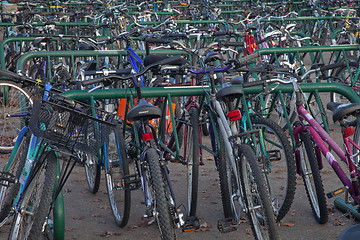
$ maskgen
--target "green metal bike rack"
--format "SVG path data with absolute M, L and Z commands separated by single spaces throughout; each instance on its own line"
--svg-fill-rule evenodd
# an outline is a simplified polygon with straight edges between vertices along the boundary
M 20 57 L 17 63 L 17 73 L 21 74 L 25 74 L 25 66 L 26 62 L 32 59 L 37 58 L 46 58 L 47 64 L 48 78 L 51 79 L 51 59 L 58 58 L 70 58 L 70 67 L 72 71 L 74 78 L 75 76 L 75 66 L 74 68 L 76 58 L 85 57 L 90 57 L 94 58 L 98 61 L 102 57 L 116 57 L 120 58 L 127 56 L 127 50 L 84 50 L 82 51 L 47 51 L 31 52 L 27 53 Z M 187 56 L 188 54 L 186 52 L 178 50 L 164 50 L 160 49 L 158 50 L 154 50 L 150 52 L 156 54 L 175 55 L 183 55 Z M 140 56 L 145 56 L 147 51 L 143 50 L 136 50 L 135 52 Z

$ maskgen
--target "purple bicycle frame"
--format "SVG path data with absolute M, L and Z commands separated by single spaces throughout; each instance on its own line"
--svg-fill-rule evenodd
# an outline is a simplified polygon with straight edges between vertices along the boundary
M 358 171 L 353 164 L 350 158 L 352 154 L 350 147 L 350 143 L 360 150 L 360 147 L 355 144 L 349 137 L 343 135 L 343 139 L 345 144 L 348 151 L 346 154 L 342 149 L 330 136 L 311 115 L 302 105 L 301 105 L 297 107 L 297 111 L 302 124 L 299 124 L 294 130 L 295 141 L 297 146 L 299 141 L 299 133 L 302 129 L 306 129 L 315 143 L 318 147 L 329 163 L 341 181 L 348 189 L 351 196 L 357 204 L 360 204 L 360 200 L 359 196 L 358 185 L 356 175 Z M 345 173 L 334 156 L 326 145 L 325 142 L 329 145 L 340 158 L 343 161 L 349 166 L 350 180 Z M 300 160 L 300 156 L 297 152 L 296 157 L 296 162 L 297 166 L 298 174 L 301 174 Z M 321 166 L 321 155 L 316 153 L 319 166 Z M 296 152 L 300 151 L 297 148 Z

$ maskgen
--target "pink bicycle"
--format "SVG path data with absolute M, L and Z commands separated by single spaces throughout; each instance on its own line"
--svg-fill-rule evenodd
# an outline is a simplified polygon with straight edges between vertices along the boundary
M 333 121 L 340 123 L 343 140 L 345 149 L 343 150 L 331 137 L 307 110 L 308 108 L 299 84 L 304 79 L 312 73 L 316 73 L 339 67 L 338 63 L 310 70 L 300 77 L 292 73 L 286 73 L 288 80 L 280 79 L 271 79 L 248 83 L 244 84 L 244 87 L 260 85 L 270 85 L 273 90 L 274 83 L 287 84 L 292 84 L 296 97 L 296 107 L 299 121 L 296 121 L 293 125 L 293 129 L 296 145 L 295 158 L 296 156 L 297 173 L 302 176 L 315 219 L 320 223 L 325 223 L 328 219 L 328 214 L 325 195 L 320 173 L 323 166 L 321 154 L 326 158 L 345 187 L 327 194 L 329 198 L 341 192 L 346 192 L 345 202 L 354 206 L 360 206 L 360 200 L 359 188 L 360 172 L 360 147 L 351 137 L 355 132 L 354 127 L 358 121 L 345 121 L 351 116 L 360 117 L 360 103 L 355 103 L 343 105 L 332 102 L 328 104 L 328 109 L 333 110 Z M 344 170 L 326 145 L 328 145 L 347 166 L 349 170 Z M 279 74 L 284 74 L 284 72 L 279 72 Z

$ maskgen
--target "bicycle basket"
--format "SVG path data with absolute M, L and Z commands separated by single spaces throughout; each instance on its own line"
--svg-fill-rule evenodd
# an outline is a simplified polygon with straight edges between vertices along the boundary
M 112 119 L 112 115 L 99 109 L 77 101 L 58 95 L 53 96 L 51 101 L 34 102 L 29 123 L 29 127 L 35 136 L 45 139 L 50 144 L 60 147 L 64 147 L 73 152 L 77 150 L 94 154 L 96 154 L 109 135 L 111 130 L 115 125 L 111 123 Z M 92 117 L 94 114 L 98 118 Z

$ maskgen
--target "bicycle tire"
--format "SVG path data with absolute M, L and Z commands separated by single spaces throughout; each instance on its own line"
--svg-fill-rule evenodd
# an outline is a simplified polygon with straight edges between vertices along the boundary
M 354 77 L 357 72 L 358 72 L 359 68 L 360 67 L 358 62 L 351 62 L 353 61 L 349 62 L 349 69 L 348 68 L 346 64 L 340 68 L 335 72 L 334 82 L 337 82 L 344 85 L 348 87 L 352 87 L 352 79 L 350 79 L 350 77 L 349 70 Z M 346 103 L 350 103 L 350 102 L 347 98 L 340 94 L 334 92 L 330 92 L 330 101 L 332 102 L 336 102 L 345 104 Z M 356 79 L 353 88 L 358 95 L 359 93 L 360 83 L 360 79 Z
M 165 192 L 165 187 L 164 180 L 161 169 L 159 156 L 155 148 L 149 148 L 146 152 L 146 161 L 149 167 L 149 171 L 147 171 L 148 175 L 148 180 L 150 180 L 150 187 L 153 192 L 154 201 L 155 215 L 162 239 L 167 240 L 174 239 L 175 237 L 172 229 L 173 227 L 170 218 L 170 212 Z
M 328 118 L 325 112 L 326 108 L 324 108 L 324 104 L 319 95 L 319 102 L 320 104 L 317 103 L 316 99 L 317 98 L 313 96 L 310 100 L 311 101 L 307 101 L 308 110 L 316 121 L 323 127 L 324 127 L 324 121 L 322 117 L 324 116 L 324 118 L 327 124 L 329 123 Z M 321 111 L 319 105 L 323 109 L 323 112 Z
M 32 96 L 28 91 L 18 84 L 8 81 L 0 81 L 0 90 L 2 94 L 0 97 L 0 116 L 1 114 L 0 123 L 1 128 L 0 141 L 0 153 L 7 153 L 11 152 L 14 146 L 17 137 L 20 130 L 25 126 L 25 122 L 26 116 L 18 116 L 10 117 L 16 114 L 23 114 L 27 113 L 31 110 L 33 102 Z
M 54 152 L 42 153 L 36 164 L 40 164 L 44 157 L 44 161 L 36 173 L 35 166 L 31 171 L 36 174 L 26 190 L 19 206 L 20 207 L 19 211 L 15 214 L 9 237 L 11 239 L 17 239 L 38 240 L 43 234 L 43 227 L 49 212 L 54 190 L 57 165 L 57 158 Z
M 238 151 L 238 162 L 244 199 L 246 204 L 246 211 L 249 218 L 255 239 L 279 239 L 276 229 L 276 225 L 274 213 L 269 195 L 265 185 L 264 179 L 258 164 L 255 154 L 250 146 L 246 144 L 240 144 Z
M 124 177 L 129 176 L 129 169 L 124 137 L 123 137 L 120 125 L 116 125 L 115 129 L 109 136 L 109 141 L 107 145 L 107 149 L 106 154 L 107 154 L 106 163 L 106 171 L 105 173 L 108 196 L 112 212 L 116 223 L 119 227 L 123 227 L 127 225 L 130 216 L 131 198 L 131 192 L 129 188 L 129 185 Z
M 256 151 L 259 155 L 263 172 L 265 177 L 265 181 L 271 194 L 274 208 L 275 208 L 276 220 L 279 221 L 288 213 L 294 199 L 296 187 L 296 168 L 295 161 L 291 145 L 284 131 L 274 122 L 269 119 L 267 119 L 260 117 L 253 118 L 251 120 L 253 129 L 261 129 L 266 153 L 265 158 L 261 158 L 261 154 L 262 148 Z M 262 144 L 258 144 L 260 148 Z
M 96 156 L 92 155 L 93 154 L 83 153 L 85 154 L 84 156 L 85 160 L 84 163 L 85 173 L 89 189 L 90 192 L 94 194 L 98 192 L 100 184 L 101 170 L 101 168 L 99 164 L 97 163 Z
M 216 123 L 216 130 L 218 137 L 218 144 L 215 139 L 214 130 L 212 125 L 210 122 L 210 134 L 213 147 L 213 150 L 216 154 L 215 159 L 219 176 L 220 190 L 224 216 L 225 218 L 229 218 L 233 216 L 233 212 L 231 203 L 232 187 L 230 180 L 231 174 L 227 165 L 226 159 L 226 155 L 224 149 L 226 149 L 224 140 L 219 128 Z M 224 150 L 217 153 L 217 148 Z
M 174 112 L 173 112 L 175 119 L 180 119 L 182 114 L 181 115 L 182 110 L 181 112 L 180 102 L 178 97 L 171 97 L 171 101 L 174 105 L 175 104 Z M 179 146 L 179 148 L 181 148 L 183 144 L 185 131 L 184 127 L 182 127 L 177 131 L 177 135 Z M 170 122 L 169 123 L 168 125 L 164 127 L 164 131 L 169 133 L 167 134 L 165 133 L 166 138 L 170 139 L 173 134 L 174 131 L 168 131 L 170 127 L 170 123 L 171 123 L 171 127 L 173 129 L 177 128 L 172 126 L 172 122 Z M 159 102 L 158 107 L 161 109 L 163 109 L 163 102 Z M 171 148 L 172 151 L 176 151 L 176 145 L 174 144 Z M 171 120 L 169 117 L 169 121 L 171 121 Z M 170 107 L 168 106 L 167 106 L 168 108 Z
M 1 181 L 0 196 L 0 223 L 9 215 L 13 205 L 14 200 L 20 188 L 20 184 L 17 180 L 19 179 L 22 170 L 25 164 L 27 153 L 28 147 L 29 149 L 30 138 L 28 130 L 23 136 L 21 140 L 19 139 L 18 147 L 13 149 L 14 153 L 10 156 L 8 164 L 4 167 L 3 172 L 13 175 L 15 182 L 11 183 L 5 180 Z
M 307 132 L 303 131 L 300 134 L 300 143 L 299 147 L 300 155 L 301 173 L 304 183 L 309 202 L 311 206 L 312 211 L 315 218 L 318 223 L 323 224 L 328 221 L 328 214 L 326 202 L 325 194 L 322 181 L 312 140 Z
M 268 118 L 272 120 L 282 128 L 287 130 L 288 126 L 288 125 L 286 121 L 285 115 L 282 105 L 281 107 L 281 102 L 277 97 L 274 108 L 272 112 L 268 112 L 265 114 L 270 116 Z M 282 95 L 285 103 L 286 105 L 286 111 L 291 125 L 295 120 L 296 118 L 295 101 L 295 95 L 292 93 L 283 93 Z M 265 108 L 265 109 L 269 109 L 271 104 L 273 100 L 274 94 L 268 94 L 265 98 L 264 102 Z
M 199 117 L 198 109 L 194 107 L 189 110 L 190 118 L 190 125 L 185 127 L 187 134 L 187 140 L 186 149 L 187 153 L 186 157 L 187 173 L 187 196 L 188 212 L 189 216 L 196 216 L 197 205 L 198 191 L 199 168 L 200 160 L 200 145 L 199 147 L 200 140 Z

